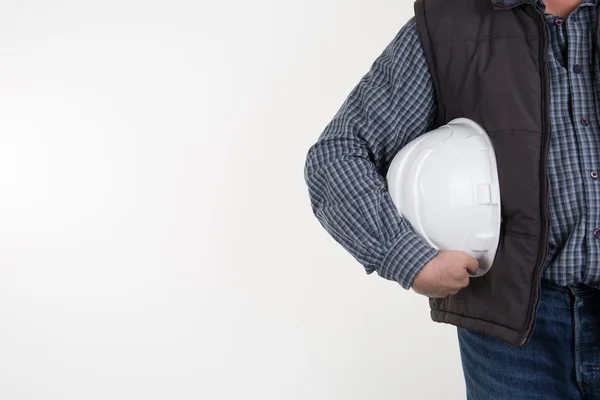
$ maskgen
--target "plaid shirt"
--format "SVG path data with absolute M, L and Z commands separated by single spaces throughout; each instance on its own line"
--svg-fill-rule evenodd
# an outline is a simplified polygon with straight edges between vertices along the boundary
M 386 189 L 383 173 L 399 149 L 420 135 L 431 130 L 437 106 L 433 84 L 421 46 L 415 20 L 411 18 L 403 27 L 352 91 L 340 109 L 308 152 L 304 172 L 313 212 L 328 233 L 363 265 L 367 273 L 377 272 L 380 276 L 397 282 L 406 289 L 411 288 L 416 273 L 438 253 L 416 235 L 408 222 L 398 214 Z M 594 40 L 597 18 L 596 0 L 583 0 L 582 4 L 566 19 L 546 14 L 549 43 L 547 57 L 551 83 L 551 131 L 548 161 L 550 232 L 547 261 L 543 278 L 560 285 L 582 282 L 600 287 L 600 198 L 600 191 L 597 172 L 600 168 L 600 133 L 596 93 L 600 85 Z M 538 0 L 537 7 L 544 11 L 544 3 Z

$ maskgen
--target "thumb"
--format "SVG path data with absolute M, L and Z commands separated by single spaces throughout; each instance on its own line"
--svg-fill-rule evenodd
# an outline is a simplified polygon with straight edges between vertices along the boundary
M 465 267 L 470 274 L 475 274 L 477 271 L 479 267 L 479 263 L 477 259 L 476 259 L 471 256 L 470 255 L 468 259 L 467 259 Z

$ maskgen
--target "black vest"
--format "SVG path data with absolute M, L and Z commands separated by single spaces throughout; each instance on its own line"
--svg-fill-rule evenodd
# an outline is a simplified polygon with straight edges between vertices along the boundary
M 417 0 L 415 4 L 417 26 L 435 86 L 439 111 L 435 127 L 443 125 L 455 118 L 466 117 L 479 123 L 490 136 L 496 153 L 499 175 L 502 221 L 499 248 L 490 272 L 481 278 L 471 278 L 470 285 L 456 295 L 441 299 L 430 299 L 431 316 L 434 321 L 448 323 L 494 336 L 515 346 L 525 345 L 532 334 L 540 292 L 541 267 L 545 259 L 548 239 L 547 188 L 546 167 L 550 133 L 549 114 L 549 79 L 545 59 L 547 42 L 545 17 L 535 6 L 533 0 Z

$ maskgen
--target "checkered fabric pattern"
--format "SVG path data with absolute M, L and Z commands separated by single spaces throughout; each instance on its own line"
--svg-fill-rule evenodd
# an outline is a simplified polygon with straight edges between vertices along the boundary
M 421 46 L 415 19 L 411 18 L 375 61 L 368 72 L 353 89 L 340 109 L 308 152 L 304 172 L 313 212 L 326 231 L 364 266 L 367 273 L 377 272 L 380 276 L 397 282 L 406 289 L 411 288 L 415 275 L 438 253 L 414 233 L 409 223 L 398 214 L 387 191 L 383 173 L 399 149 L 420 135 L 431 130 L 437 107 L 433 84 Z M 581 282 L 600 287 L 600 184 L 598 180 L 600 139 L 598 109 L 599 65 L 595 60 L 596 55 L 594 38 L 598 12 L 595 0 L 583 0 L 582 4 L 566 19 L 546 14 L 549 43 L 547 56 L 551 81 L 551 122 L 550 151 L 548 160 L 550 235 L 544 278 L 561 285 Z M 539 0 L 536 5 L 543 11 L 545 5 Z

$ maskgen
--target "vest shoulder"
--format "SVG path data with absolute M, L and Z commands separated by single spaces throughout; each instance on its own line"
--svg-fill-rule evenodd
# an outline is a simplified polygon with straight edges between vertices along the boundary
M 415 7 L 416 12 L 424 12 L 428 17 L 435 18 L 453 19 L 458 23 L 468 23 L 474 18 L 498 16 L 498 12 L 502 14 L 502 10 L 495 10 L 493 5 L 492 0 L 416 0 Z
M 492 0 L 416 0 L 416 3 L 423 3 L 426 8 L 434 8 L 451 9 L 455 9 L 463 7 L 482 7 L 486 8 L 493 9 L 493 4 Z
M 447 42 L 457 37 L 461 39 L 471 38 L 490 37 L 498 35 L 520 35 L 524 37 L 538 37 L 538 26 L 528 13 L 518 12 L 523 10 L 517 9 L 512 10 L 495 9 L 492 0 L 416 0 L 415 5 L 415 12 L 417 23 L 421 31 L 427 31 L 433 40 Z

